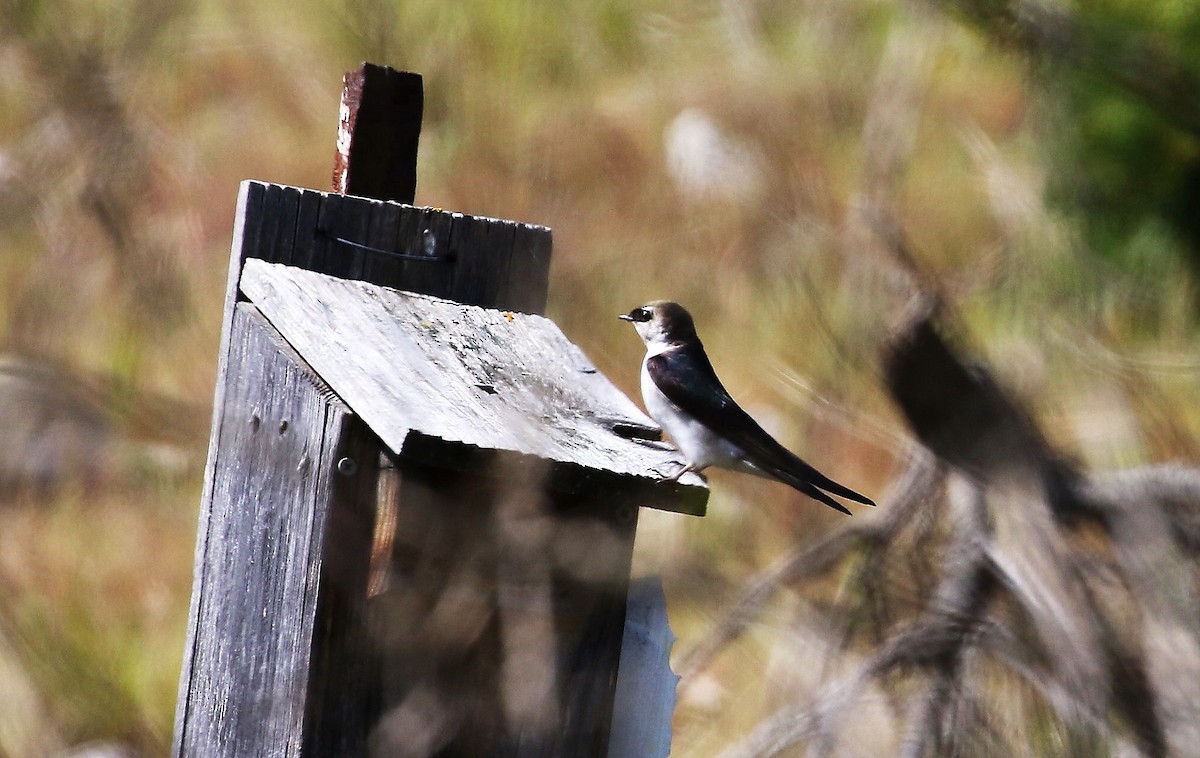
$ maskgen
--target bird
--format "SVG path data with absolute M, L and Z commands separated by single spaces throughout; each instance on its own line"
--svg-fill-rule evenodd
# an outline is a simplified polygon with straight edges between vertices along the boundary
M 850 511 L 830 494 L 871 506 L 876 504 L 869 498 L 830 479 L 778 442 L 738 405 L 719 380 L 696 331 L 693 318 L 683 306 L 671 301 L 655 300 L 617 317 L 631 323 L 647 347 L 640 373 L 640 389 L 649 416 L 660 425 L 686 458 L 686 466 L 663 481 L 676 481 L 687 472 L 700 473 L 710 466 L 748 473 L 787 484 L 807 496 L 848 515 Z

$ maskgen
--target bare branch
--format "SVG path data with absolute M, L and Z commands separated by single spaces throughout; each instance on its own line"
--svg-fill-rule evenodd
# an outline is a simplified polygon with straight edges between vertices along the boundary
M 878 517 L 854 521 L 813 544 L 799 546 L 779 560 L 765 572 L 751 580 L 731 608 L 712 630 L 681 658 L 677 666 L 681 679 L 680 686 L 686 688 L 728 644 L 737 639 L 750 623 L 754 621 L 779 589 L 825 572 L 841 561 L 850 550 L 863 545 L 885 545 L 892 541 L 897 532 L 913 524 L 920 507 L 933 497 L 940 479 L 938 467 L 930 456 L 918 454 L 911 459 L 909 466 L 881 501 Z

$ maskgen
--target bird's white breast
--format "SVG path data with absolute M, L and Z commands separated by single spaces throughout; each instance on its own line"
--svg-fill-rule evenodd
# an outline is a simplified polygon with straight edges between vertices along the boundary
M 648 414 L 657 422 L 680 450 L 691 465 L 698 469 L 714 466 L 729 468 L 737 466 L 744 456 L 741 450 L 683 411 L 669 400 L 656 386 L 647 368 L 646 360 L 663 351 L 650 349 L 643 361 L 640 379 L 641 391 Z

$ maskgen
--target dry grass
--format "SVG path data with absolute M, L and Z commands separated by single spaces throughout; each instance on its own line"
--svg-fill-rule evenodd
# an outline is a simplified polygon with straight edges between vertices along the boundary
M 180 423 L 180 414 L 204 419 L 211 391 L 222 288 L 237 181 L 248 177 L 321 188 L 328 184 L 341 73 L 367 58 L 425 74 L 427 98 L 417 203 L 547 224 L 556 230 L 549 312 L 609 377 L 632 394 L 641 347 L 614 315 L 653 297 L 688 303 L 725 382 L 763 422 L 829 474 L 869 493 L 882 493 L 899 474 L 912 445 L 879 377 L 876 354 L 912 291 L 911 267 L 881 233 L 880 217 L 905 230 L 909 254 L 959 308 L 979 354 L 1030 404 L 1052 442 L 1097 470 L 1198 456 L 1196 284 L 1181 263 L 1151 254 L 1138 272 L 1110 270 L 1082 247 L 1076 221 L 1045 209 L 1040 104 L 1020 62 L 924 6 L 868 0 L 788 4 L 655 2 L 404 4 L 358 0 L 254 4 L 142 0 L 121 11 L 91 0 L 60 3 L 0 2 L 0 260 L 0 321 L 7 349 L 43 357 L 110 388 L 105 404 L 164 398 L 150 417 L 111 410 L 123 464 L 103 489 L 28 498 L 0 508 L 0 674 L 23 685 L 0 689 L 0 713 L 28 713 L 27 719 L 0 718 L 0 754 L 108 737 L 160 755 L 168 743 L 190 577 L 203 424 Z M 810 544 L 844 522 L 781 488 L 716 473 L 708 519 L 645 514 L 639 539 L 638 570 L 663 572 L 681 652 L 708 633 L 749 579 L 795 546 Z M 677 755 L 714 755 L 806 690 L 844 677 L 854 664 L 829 655 L 827 612 L 849 602 L 842 574 L 832 572 L 806 590 L 781 595 L 685 691 L 675 724 Z M 890 709 L 868 697 L 850 755 L 895 749 L 897 725 Z M 1029 745 L 1067 737 L 1053 717 L 1026 712 L 1016 698 L 1000 723 L 1029 733 Z M 716 134 L 712 161 L 683 160 L 678 141 Z M 980 662 L 980 681 L 1003 692 L 1020 686 Z
M 196 490 L 195 483 L 154 493 L 108 493 L 100 496 L 62 495 L 49 502 L 25 502 L 8 505 L 0 513 L 0 581 L 6 608 L 0 627 L 0 656 L 4 661 L 5 716 L 0 721 L 0 744 L 8 755 L 45 755 L 49 746 L 61 747 L 103 737 L 124 742 L 147 754 L 161 753 L 170 739 L 182 638 L 186 621 L 194 524 L 189 512 L 178 504 Z

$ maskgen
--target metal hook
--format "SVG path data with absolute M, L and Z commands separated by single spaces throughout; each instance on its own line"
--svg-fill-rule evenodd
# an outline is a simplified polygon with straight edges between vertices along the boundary
M 437 262 L 453 262 L 453 255 L 436 255 L 437 241 L 435 234 L 429 229 L 425 229 L 421 236 L 421 254 L 404 253 L 375 247 L 336 235 L 324 229 L 318 227 L 317 232 L 320 235 L 337 243 L 363 251 L 386 256 L 401 260 L 426 263 Z

